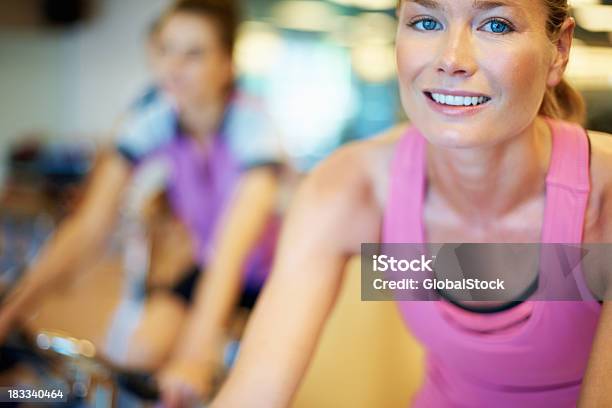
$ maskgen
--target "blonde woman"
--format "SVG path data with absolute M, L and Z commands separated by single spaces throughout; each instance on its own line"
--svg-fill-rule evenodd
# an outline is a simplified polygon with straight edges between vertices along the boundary
M 401 0 L 398 6 L 398 25 L 396 42 L 398 77 L 402 103 L 411 122 L 384 135 L 343 148 L 317 168 L 301 188 L 284 229 L 270 280 L 247 328 L 245 340 L 236 367 L 212 406 L 217 407 L 287 407 L 297 389 L 342 282 L 342 272 L 348 257 L 359 253 L 362 242 L 610 242 L 612 238 L 612 137 L 581 129 L 585 104 L 563 77 L 570 54 L 574 25 L 566 0 Z M 473 309 L 443 301 L 397 303 L 408 328 L 422 341 L 427 352 L 425 382 L 412 404 L 417 407 L 575 407 L 579 399 L 582 407 L 612 406 L 609 390 L 612 382 L 612 311 L 606 302 L 518 302 L 502 310 Z

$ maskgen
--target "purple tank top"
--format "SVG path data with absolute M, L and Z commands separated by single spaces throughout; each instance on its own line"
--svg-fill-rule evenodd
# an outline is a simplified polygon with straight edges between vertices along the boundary
M 406 324 L 417 339 L 424 344 L 426 351 L 426 371 L 424 384 L 413 401 L 414 407 L 575 407 L 601 309 L 597 301 L 526 301 L 508 310 L 489 314 L 480 314 L 467 311 L 443 301 L 412 301 L 396 302 Z M 590 190 L 588 140 L 584 131 L 578 126 L 548 119 L 553 137 L 552 157 L 546 180 L 546 200 L 541 241 L 545 243 L 582 243 L 585 212 Z M 425 166 L 426 141 L 416 128 L 410 128 L 399 142 L 391 168 L 391 187 L 383 224 L 383 243 L 427 243 L 422 216 L 427 184 Z M 583 281 L 580 290 L 591 300 L 586 288 Z
M 193 138 L 182 136 L 176 137 L 157 153 L 168 158 L 171 170 L 168 191 L 170 204 L 174 211 L 190 230 L 195 245 L 196 261 L 202 265 L 207 265 L 214 254 L 214 239 L 225 211 L 230 207 L 232 196 L 235 192 L 240 177 L 243 171 L 239 162 L 232 154 L 222 135 L 215 135 L 207 151 Z M 258 287 L 262 285 L 269 271 L 274 251 L 279 221 L 272 218 L 258 243 L 252 251 L 246 263 L 244 271 L 246 284 L 250 287 Z

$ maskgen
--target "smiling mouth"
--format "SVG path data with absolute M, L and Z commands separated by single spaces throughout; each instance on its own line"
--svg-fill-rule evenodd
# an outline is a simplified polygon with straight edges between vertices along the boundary
M 491 98 L 483 95 L 479 96 L 465 96 L 451 95 L 440 93 L 424 92 L 427 97 L 436 103 L 443 106 L 451 106 L 462 107 L 477 106 L 485 104 L 491 100 Z

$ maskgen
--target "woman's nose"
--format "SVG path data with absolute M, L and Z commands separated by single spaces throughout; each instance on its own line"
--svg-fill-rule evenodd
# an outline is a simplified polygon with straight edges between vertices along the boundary
M 175 74 L 180 73 L 184 64 L 184 60 L 181 55 L 174 53 L 165 56 L 165 65 L 167 73 L 171 74 Z
M 458 28 L 450 30 L 442 42 L 437 63 L 437 69 L 438 73 L 450 76 L 463 76 L 468 77 L 473 75 L 477 68 L 474 54 L 475 52 L 471 30 L 467 28 Z

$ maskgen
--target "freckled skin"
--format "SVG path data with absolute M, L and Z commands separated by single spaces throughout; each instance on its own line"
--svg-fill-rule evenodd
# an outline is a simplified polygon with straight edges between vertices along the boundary
M 482 145 L 493 145 L 521 133 L 532 123 L 537 114 L 546 89 L 546 84 L 551 81 L 550 70 L 554 47 L 545 32 L 545 14 L 540 3 L 529 0 L 517 1 L 517 8 L 504 7 L 486 11 L 471 9 L 471 0 L 440 1 L 445 9 L 430 9 L 405 0 L 398 13 L 397 56 L 399 83 L 402 102 L 411 120 L 423 133 L 430 142 L 439 146 L 472 147 Z M 492 98 L 487 109 L 468 119 L 449 117 L 433 111 L 427 104 L 423 90 L 427 88 L 470 91 L 484 94 Z M 482 30 L 482 26 L 493 17 L 500 17 L 512 23 L 516 31 L 501 35 Z M 432 18 L 439 22 L 443 28 L 433 31 L 420 31 L 408 25 L 419 17 Z

